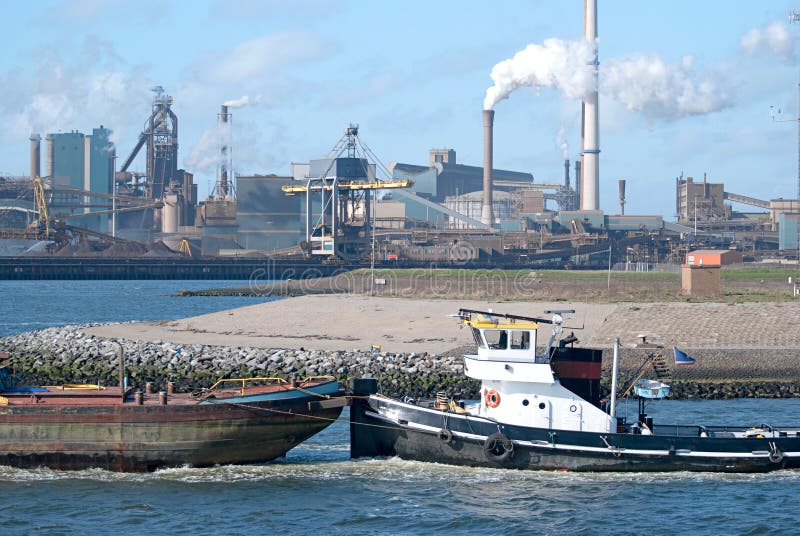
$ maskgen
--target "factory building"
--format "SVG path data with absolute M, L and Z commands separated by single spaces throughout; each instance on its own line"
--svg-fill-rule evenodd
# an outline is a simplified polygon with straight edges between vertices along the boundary
M 452 149 L 432 149 L 429 154 L 429 166 L 400 163 L 393 163 L 388 166 L 394 179 L 410 178 L 415 182 L 411 191 L 424 198 L 439 203 L 445 203 L 447 198 L 451 198 L 451 203 L 458 204 L 455 198 L 469 193 L 481 191 L 483 187 L 483 168 L 479 166 L 472 166 L 457 163 L 456 151 Z M 526 187 L 533 184 L 534 177 L 530 173 L 493 169 L 492 176 L 496 186 L 501 183 L 507 188 Z M 410 218 L 435 224 L 444 223 L 445 219 L 443 215 L 430 210 L 426 207 L 409 201 L 406 205 L 406 215 Z M 463 198 L 463 207 L 467 210 L 471 207 L 470 198 Z M 476 219 L 480 220 L 480 213 Z
M 237 222 L 238 220 L 237 241 L 245 250 L 270 250 L 296 246 L 303 237 L 305 220 L 302 214 L 302 198 L 298 196 L 286 196 L 280 188 L 293 182 L 292 177 L 273 175 L 236 176 L 238 200 Z
M 680 177 L 676 179 L 677 196 L 676 205 L 678 220 L 683 222 L 694 221 L 714 221 L 728 219 L 731 215 L 731 208 L 724 203 L 724 183 L 708 183 L 704 174 L 703 183 L 695 183 L 693 177 Z
M 89 136 L 77 131 L 66 133 L 51 133 L 46 136 L 46 159 L 45 174 L 52 186 L 82 190 L 105 194 L 113 193 L 113 163 L 115 152 L 114 146 L 110 139 L 111 131 L 101 125 L 99 128 L 94 128 Z M 75 219 L 74 224 L 101 232 L 108 232 L 109 218 L 107 214 L 99 215 Z M 87 206 L 82 212 L 91 211 Z
M 456 163 L 456 150 L 448 149 L 431 149 L 430 154 L 430 166 L 424 166 L 401 163 L 391 163 L 389 169 L 395 179 L 409 178 L 413 179 L 415 183 L 411 190 L 436 202 L 443 202 L 447 196 L 455 196 L 481 190 L 483 185 L 483 167 L 466 165 Z M 522 186 L 533 183 L 533 175 L 529 173 L 493 169 L 492 176 L 495 181 L 510 181 L 518 183 Z
M 50 178 L 53 184 L 70 188 L 88 190 L 101 193 L 111 193 L 112 183 L 112 164 L 114 153 L 114 147 L 110 139 L 111 130 L 101 127 L 93 129 L 91 136 L 76 131 L 46 135 L 46 176 Z
M 457 196 L 446 196 L 444 206 L 474 220 L 480 221 L 482 213 L 483 201 L 483 191 L 477 191 Z M 497 223 L 517 220 L 516 216 L 520 211 L 520 196 L 518 191 L 515 195 L 509 192 L 497 191 L 493 197 L 492 208 L 493 215 Z M 445 216 L 446 229 L 467 229 L 471 226 L 463 221 Z

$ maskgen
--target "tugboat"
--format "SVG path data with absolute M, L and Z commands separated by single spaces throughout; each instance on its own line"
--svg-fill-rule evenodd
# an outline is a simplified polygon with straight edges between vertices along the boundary
M 77 384 L 39 387 L 17 386 L 10 368 L 4 366 L 0 371 L 0 465 L 28 468 L 43 467 L 68 470 L 95 468 L 124 472 L 152 471 L 163 467 L 258 463 L 274 460 L 336 420 L 347 402 L 338 383 L 333 377 L 317 377 L 291 382 L 278 378 L 245 378 L 220 380 L 209 388 L 190 393 L 178 393 L 168 384 L 166 390 L 156 393 L 147 388 L 144 392 L 125 387 L 122 377 L 119 386 Z
M 610 403 L 601 399 L 600 379 L 602 350 L 574 347 L 575 336 L 561 338 L 563 315 L 575 311 L 547 311 L 549 319 L 462 309 L 455 315 L 474 337 L 478 353 L 464 356 L 464 374 L 481 381 L 480 400 L 470 403 L 450 399 L 442 392 L 435 401 L 398 400 L 379 394 L 377 380 L 368 378 L 353 380 L 351 416 L 351 457 L 398 456 L 404 459 L 467 466 L 538 470 L 603 471 L 684 471 L 763 472 L 800 466 L 800 427 L 780 428 L 762 424 L 755 427 L 685 426 L 656 423 L 641 410 L 634 423 L 615 416 L 618 345 L 615 349 L 614 374 Z M 668 385 L 648 380 L 638 384 L 636 391 L 651 398 L 667 394 Z M 544 351 L 537 351 L 538 324 L 553 324 L 553 333 Z

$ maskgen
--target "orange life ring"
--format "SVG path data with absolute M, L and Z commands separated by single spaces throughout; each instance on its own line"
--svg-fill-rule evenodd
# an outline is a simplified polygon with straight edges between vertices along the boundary
M 500 402 L 500 396 L 498 392 L 494 390 L 487 390 L 485 397 L 485 401 L 486 405 L 490 408 L 495 408 L 499 406 Z

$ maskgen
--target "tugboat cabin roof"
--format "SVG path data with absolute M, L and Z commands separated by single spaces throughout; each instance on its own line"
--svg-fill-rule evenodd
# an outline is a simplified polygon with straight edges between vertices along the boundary
M 552 320 L 516 315 L 494 313 L 490 311 L 480 311 L 464 309 L 460 309 L 457 316 L 461 319 L 462 324 L 475 328 L 482 329 L 500 328 L 524 330 L 537 330 L 539 323 L 552 323 Z

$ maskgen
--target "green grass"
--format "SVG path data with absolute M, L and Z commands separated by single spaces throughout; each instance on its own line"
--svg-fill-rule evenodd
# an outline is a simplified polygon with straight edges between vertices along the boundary
M 607 279 L 609 273 L 604 270 L 545 270 L 523 269 L 504 270 L 498 269 L 446 269 L 375 269 L 376 277 L 386 278 L 395 277 L 423 277 L 427 276 L 444 277 L 474 277 L 507 278 L 535 277 L 539 279 L 552 281 L 561 280 L 588 280 Z M 676 273 L 658 272 L 620 272 L 612 271 L 611 276 L 612 280 L 651 281 L 678 280 L 680 275 Z M 361 269 L 351 272 L 356 275 L 370 274 L 370 269 Z
M 797 267 L 747 267 L 745 268 L 723 268 L 721 271 L 721 279 L 726 280 L 788 280 L 788 277 L 797 277 Z

